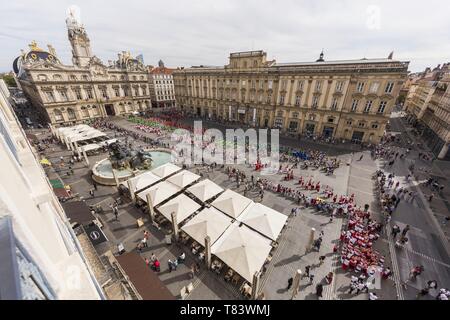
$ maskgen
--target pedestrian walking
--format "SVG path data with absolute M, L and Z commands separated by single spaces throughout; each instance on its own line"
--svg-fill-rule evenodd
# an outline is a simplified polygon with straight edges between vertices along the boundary
M 310 274 L 310 271 L 311 267 L 312 266 L 309 265 L 305 266 L 305 271 L 303 275 L 302 274 L 302 279 L 305 278 L 309 278 Z
M 401 230 L 399 226 L 398 225 L 394 225 L 392 228 L 392 230 L 391 235 L 392 235 L 394 240 L 395 240 L 398 234 L 398 232 L 399 234 Z
M 286 290 L 289 290 L 292 286 L 293 282 L 293 278 L 292 277 L 288 279 L 288 284 Z
M 364 283 L 359 282 L 357 285 L 356 294 L 358 294 L 363 291 L 364 291 L 368 292 L 368 288 L 366 284 Z
M 317 283 L 316 290 L 316 295 L 320 298 L 322 297 L 323 289 L 323 285 L 319 283 L 318 285 Z
M 119 212 L 117 207 L 113 207 L 113 212 L 115 217 L 115 221 L 116 221 L 120 220 L 118 218 Z
M 405 237 L 409 230 L 410 230 L 410 226 L 408 225 L 406 225 L 404 229 L 403 229 L 401 233 L 402 237 Z
M 320 251 L 320 249 L 322 241 L 322 237 L 320 237 L 316 240 L 315 241 L 313 246 L 313 250 L 314 249 L 318 251 Z
M 93 186 L 95 190 L 96 192 L 97 190 L 97 185 L 95 181 L 93 182 Z
M 91 189 L 90 188 L 89 193 L 92 199 L 93 197 L 94 199 L 94 191 L 95 190 Z
M 326 258 L 327 257 L 323 255 L 319 257 L 319 266 L 321 266 L 324 262 L 324 261 Z

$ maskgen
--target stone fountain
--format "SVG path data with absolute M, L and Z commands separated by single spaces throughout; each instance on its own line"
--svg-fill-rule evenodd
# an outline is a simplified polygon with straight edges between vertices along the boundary
M 164 150 L 154 151 L 156 150 L 146 151 L 142 149 L 138 150 L 132 150 L 125 145 L 119 142 L 116 142 L 109 145 L 109 157 L 100 161 L 93 166 L 92 173 L 93 180 L 100 184 L 107 185 L 116 185 L 121 182 L 125 181 L 143 171 L 150 170 L 154 165 L 158 166 L 170 161 L 170 153 Z M 156 157 L 158 161 L 154 164 L 153 157 Z

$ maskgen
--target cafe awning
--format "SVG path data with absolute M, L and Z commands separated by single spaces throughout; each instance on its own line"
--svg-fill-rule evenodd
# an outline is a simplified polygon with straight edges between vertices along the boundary
M 136 192 L 154 184 L 160 181 L 162 179 L 149 171 L 147 171 L 137 176 L 130 179 L 134 184 L 135 188 L 134 189 L 129 191 Z M 120 183 L 128 188 L 128 183 L 129 182 L 125 181 Z
M 82 225 L 87 225 L 91 223 L 96 218 L 92 214 L 88 206 L 85 202 L 81 201 L 75 201 L 71 202 L 66 202 L 61 204 L 65 212 L 71 223 L 78 223 Z
M 152 170 L 152 173 L 162 178 L 165 178 L 181 170 L 181 168 L 171 163 L 167 163 L 165 164 L 160 166 Z
M 206 236 L 210 237 L 212 243 L 216 242 L 217 240 L 225 231 L 231 224 L 232 222 L 231 218 L 214 208 L 212 207 L 210 208 L 204 208 L 200 213 L 195 216 L 184 225 L 181 229 L 183 231 L 191 237 L 196 241 L 204 246 Z
M 139 295 L 144 300 L 175 300 L 175 298 L 164 284 L 159 278 L 157 274 L 148 267 L 145 262 L 139 254 L 135 252 L 129 252 L 116 257 L 116 259 L 122 269 L 126 274 Z
M 147 202 L 146 194 L 150 194 L 150 199 L 151 197 L 153 207 L 157 205 L 171 197 L 181 191 L 180 188 L 166 181 L 161 181 L 163 182 L 158 183 L 151 187 L 137 194 L 137 196 L 145 202 Z
M 248 228 L 247 226 L 236 221 L 225 232 L 212 246 L 211 252 L 250 283 L 253 283 L 253 275 L 262 268 L 272 248 L 271 244 L 272 241 Z
M 157 209 L 167 220 L 172 221 L 172 213 L 174 212 L 176 215 L 178 225 L 202 207 L 197 203 L 184 194 L 180 194 L 180 195 L 172 199 Z
M 190 193 L 191 193 L 197 198 L 203 202 L 204 202 L 212 198 L 222 192 L 224 189 L 210 180 L 209 179 L 205 179 L 195 184 L 187 189 Z
M 252 203 L 238 218 L 238 220 L 267 237 L 275 241 L 276 241 L 287 220 L 287 216 L 279 212 L 259 203 Z
M 167 181 L 168 181 L 181 188 L 184 188 L 188 186 L 201 178 L 200 176 L 191 172 L 186 170 L 182 170 L 182 171 L 168 178 Z
M 253 201 L 229 189 L 228 188 L 225 192 L 220 195 L 217 199 L 212 202 L 212 205 L 223 212 L 231 217 L 236 219 L 249 205 L 253 203 Z

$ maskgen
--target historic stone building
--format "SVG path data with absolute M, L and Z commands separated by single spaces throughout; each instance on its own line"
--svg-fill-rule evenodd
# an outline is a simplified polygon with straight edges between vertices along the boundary
M 176 103 L 175 98 L 174 85 L 172 73 L 175 70 L 170 68 L 166 68 L 162 60 L 160 60 L 157 67 L 150 67 L 149 73 L 149 81 L 152 103 L 153 108 L 168 108 L 175 107 Z
M 406 78 L 409 62 L 393 60 L 391 55 L 386 59 L 369 59 L 334 61 L 325 61 L 323 52 L 315 63 L 281 63 L 266 60 L 266 53 L 262 51 L 230 53 L 228 64 L 222 67 L 214 67 L 202 66 L 178 69 L 174 73 L 175 91 L 178 107 L 186 112 L 216 119 L 230 120 L 261 127 L 280 127 L 283 131 L 298 134 L 306 134 L 350 140 L 376 143 L 381 139 L 396 99 Z
M 414 126 L 438 159 L 450 160 L 450 153 L 449 149 L 450 139 L 450 62 L 437 67 L 432 70 L 428 68 L 422 74 L 420 78 L 416 81 L 415 86 L 411 87 L 405 105 L 405 109 L 408 115 L 407 119 Z
M 108 65 L 103 64 L 101 60 L 92 54 L 89 38 L 84 27 L 71 14 L 67 19 L 68 36 L 72 49 L 73 65 L 63 65 L 58 58 L 53 47 L 49 45 L 47 51 L 42 49 L 33 41 L 28 52 L 22 52 L 22 55 L 15 59 L 13 67 L 19 82 L 25 94 L 37 111 L 41 113 L 43 119 L 54 124 L 63 124 L 80 122 L 89 119 L 115 115 L 126 114 L 138 111 L 143 111 L 151 107 L 150 91 L 148 87 L 148 72 L 145 66 L 128 52 L 118 53 L 118 61 L 110 61 Z

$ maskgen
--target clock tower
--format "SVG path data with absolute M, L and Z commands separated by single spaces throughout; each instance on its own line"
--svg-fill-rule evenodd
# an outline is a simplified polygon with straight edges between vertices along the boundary
M 89 38 L 85 30 L 83 25 L 77 20 L 73 11 L 70 11 L 68 16 L 66 20 L 66 24 L 68 29 L 68 37 L 72 47 L 72 60 L 74 65 L 80 67 L 86 67 L 92 57 L 92 55 Z

